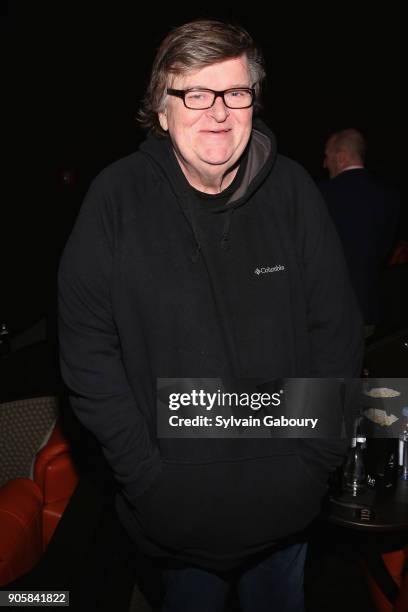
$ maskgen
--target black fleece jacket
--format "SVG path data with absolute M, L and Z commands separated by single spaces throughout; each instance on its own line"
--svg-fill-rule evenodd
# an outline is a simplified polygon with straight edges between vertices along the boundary
M 216 570 L 232 569 L 254 553 L 272 548 L 275 542 L 303 529 L 318 514 L 329 472 L 341 461 L 344 447 L 340 440 L 214 439 L 163 439 L 156 436 L 156 378 L 237 377 L 265 380 L 289 377 L 343 377 L 360 375 L 362 342 L 361 323 L 337 237 L 319 193 L 312 180 L 298 164 L 276 153 L 275 136 L 259 121 L 254 123 L 244 175 L 238 188 L 226 204 L 208 207 L 197 205 L 167 139 L 149 136 L 138 152 L 107 167 L 92 184 L 62 258 L 59 276 L 59 303 L 62 376 L 72 393 L 71 404 L 80 421 L 96 435 L 120 487 L 117 503 L 120 518 L 140 549 L 151 555 L 172 558 Z M 281 266 L 275 273 L 256 274 L 256 268 Z

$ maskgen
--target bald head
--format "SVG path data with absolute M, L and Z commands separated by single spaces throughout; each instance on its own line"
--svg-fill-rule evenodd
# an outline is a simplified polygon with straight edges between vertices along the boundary
M 364 167 L 364 163 L 366 151 L 366 141 L 362 133 L 352 127 L 335 133 L 330 136 L 326 143 L 325 151 L 324 166 L 328 171 L 331 178 L 336 176 L 349 166 L 359 166 Z

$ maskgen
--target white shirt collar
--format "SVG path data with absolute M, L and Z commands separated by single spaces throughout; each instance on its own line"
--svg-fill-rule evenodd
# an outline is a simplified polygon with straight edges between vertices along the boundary
M 360 169 L 364 169 L 364 166 L 362 165 L 351 165 L 342 169 L 342 170 L 339 174 L 343 173 L 344 172 L 349 170 Z

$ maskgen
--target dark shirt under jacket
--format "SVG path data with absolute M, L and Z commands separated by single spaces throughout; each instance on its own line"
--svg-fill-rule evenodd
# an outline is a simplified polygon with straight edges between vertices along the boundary
M 325 199 L 342 243 L 351 279 L 363 316 L 365 324 L 378 324 L 381 319 L 382 304 L 380 279 L 382 270 L 392 247 L 396 232 L 399 215 L 399 195 L 396 190 L 371 175 L 365 168 L 346 170 L 334 178 L 320 183 L 319 187 Z

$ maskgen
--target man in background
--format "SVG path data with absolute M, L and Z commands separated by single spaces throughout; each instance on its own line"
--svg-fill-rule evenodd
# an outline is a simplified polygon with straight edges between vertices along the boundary
M 399 211 L 399 197 L 396 191 L 370 174 L 365 167 L 367 144 L 363 134 L 356 129 L 350 128 L 333 133 L 328 139 L 325 148 L 324 166 L 328 171 L 330 178 L 319 185 L 327 204 L 342 243 L 353 287 L 363 315 L 366 337 L 373 333 L 382 317 L 381 274 L 393 245 L 397 227 Z

